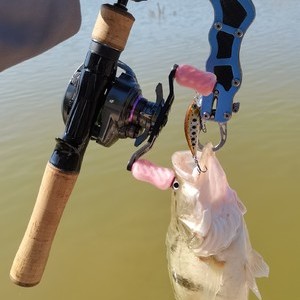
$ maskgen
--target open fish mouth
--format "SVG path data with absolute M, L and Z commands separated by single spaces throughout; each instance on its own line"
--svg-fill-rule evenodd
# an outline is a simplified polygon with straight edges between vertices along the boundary
M 178 151 L 180 152 L 175 152 L 172 156 L 172 163 L 176 174 L 184 180 L 190 181 L 193 180 L 193 176 L 192 176 L 194 168 L 195 168 L 195 162 L 189 151 Z M 202 153 L 198 151 L 198 153 L 201 158 Z
M 177 151 L 172 156 L 172 163 L 175 171 L 178 176 L 184 180 L 189 181 L 194 181 L 200 174 L 196 171 L 198 167 L 195 163 L 195 158 L 192 156 L 190 151 Z M 199 165 L 202 170 L 207 170 L 211 164 L 210 162 L 215 156 L 213 149 L 213 145 L 210 143 L 204 147 L 202 151 L 197 151 L 196 156 Z

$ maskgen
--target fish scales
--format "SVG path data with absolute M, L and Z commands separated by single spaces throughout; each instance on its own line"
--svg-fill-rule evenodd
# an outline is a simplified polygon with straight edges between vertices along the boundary
M 175 295 L 176 300 L 248 300 L 249 289 L 253 291 L 257 298 L 262 299 L 254 278 L 268 276 L 269 268 L 261 256 L 252 248 L 244 218 L 246 210 L 235 191 L 230 188 L 223 170 L 212 150 L 212 145 L 204 147 L 204 163 L 207 167 L 207 172 L 203 173 L 195 172 L 195 162 L 189 151 L 176 152 L 172 157 L 172 161 L 178 183 L 174 189 L 171 208 L 171 220 L 168 230 L 166 241 L 167 249 L 168 267 Z M 202 152 L 198 152 L 197 155 L 201 161 Z

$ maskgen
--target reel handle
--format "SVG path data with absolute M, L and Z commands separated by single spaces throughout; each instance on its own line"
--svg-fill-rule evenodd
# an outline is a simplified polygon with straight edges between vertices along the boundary
M 12 265 L 10 272 L 10 279 L 16 284 L 25 287 L 29 287 L 37 285 L 41 279 L 46 265 L 54 237 L 65 207 L 77 179 L 78 173 L 65 172 L 58 169 L 48 162 L 42 180 L 36 202 L 29 222 L 27 228 Z
M 210 72 L 208 72 L 202 71 L 192 66 L 184 64 L 177 67 L 176 73 L 175 76 L 176 81 L 179 85 L 190 88 L 195 90 L 200 94 L 206 96 L 210 94 L 212 92 L 217 80 L 216 75 Z
M 133 177 L 138 180 L 149 183 L 161 190 L 165 190 L 171 187 L 175 179 L 175 174 L 173 170 L 172 169 L 159 166 L 147 160 L 143 159 L 140 159 L 135 162 L 134 163 L 131 170 Z

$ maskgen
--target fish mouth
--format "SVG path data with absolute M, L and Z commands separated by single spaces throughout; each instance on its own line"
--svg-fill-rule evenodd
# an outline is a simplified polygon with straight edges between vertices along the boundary
M 192 156 L 190 151 L 176 151 L 172 156 L 172 163 L 175 171 L 178 175 L 184 179 L 188 179 L 192 178 L 192 173 L 195 167 L 195 162 Z
M 197 163 L 195 162 L 195 158 L 190 151 L 186 150 L 187 151 L 179 151 L 175 152 L 172 156 L 172 161 L 173 167 L 177 175 L 183 179 L 187 181 L 194 182 L 197 178 L 200 173 L 196 171 L 197 169 Z M 196 160 L 198 160 L 200 167 L 204 170 L 208 168 L 210 163 L 209 162 L 209 158 L 215 155 L 213 151 L 213 146 L 210 142 L 203 147 L 202 151 L 197 151 Z
M 172 161 L 173 167 L 177 175 L 184 180 L 189 181 L 189 182 L 194 181 L 195 170 L 197 166 L 193 157 L 190 151 L 176 151 L 172 156 Z M 200 160 L 202 155 L 202 152 L 198 151 L 197 156 L 198 160 Z M 197 174 L 198 176 L 198 171 Z

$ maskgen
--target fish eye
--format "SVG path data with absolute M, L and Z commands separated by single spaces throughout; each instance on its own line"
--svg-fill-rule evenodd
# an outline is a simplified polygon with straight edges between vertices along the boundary
M 178 181 L 176 180 L 175 179 L 172 185 L 173 190 L 178 190 L 180 186 Z

